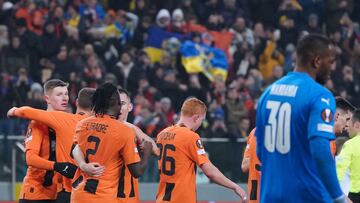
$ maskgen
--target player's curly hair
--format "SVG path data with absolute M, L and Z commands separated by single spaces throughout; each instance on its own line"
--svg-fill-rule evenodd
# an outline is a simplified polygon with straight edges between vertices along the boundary
M 92 101 L 93 111 L 97 114 L 106 114 L 110 107 L 112 107 L 116 105 L 120 105 L 120 101 L 119 94 L 117 87 L 110 83 L 104 83 L 104 84 L 97 88 L 93 96 Z

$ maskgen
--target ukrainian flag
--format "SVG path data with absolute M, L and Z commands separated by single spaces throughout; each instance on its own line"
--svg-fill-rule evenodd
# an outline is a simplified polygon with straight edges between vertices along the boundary
M 190 41 L 185 41 L 180 48 L 180 52 L 182 56 L 182 63 L 187 73 L 192 74 L 198 73 L 202 73 L 206 75 L 211 81 L 217 75 L 221 75 L 226 80 L 228 67 L 227 60 L 225 53 L 220 49 L 199 44 L 195 44 L 194 42 Z
M 223 50 L 219 49 L 220 48 L 209 47 L 208 52 L 208 54 L 207 54 L 209 58 L 211 66 L 209 69 L 211 75 L 215 77 L 215 76 L 220 75 L 222 76 L 224 80 L 226 80 L 228 72 L 228 65 L 226 56 Z
M 145 42 L 145 46 L 144 50 L 148 55 L 152 63 L 158 62 L 161 61 L 163 53 L 162 46 L 163 48 L 163 42 L 167 39 L 168 39 L 172 37 L 178 38 L 180 41 L 183 37 L 183 35 L 174 33 L 168 32 L 159 27 L 155 26 L 149 28 L 147 41 Z

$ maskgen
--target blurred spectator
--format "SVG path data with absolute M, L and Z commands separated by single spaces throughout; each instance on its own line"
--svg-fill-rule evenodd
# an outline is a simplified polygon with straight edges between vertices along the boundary
M 238 137 L 239 127 L 239 122 L 242 117 L 246 117 L 248 114 L 247 110 L 246 110 L 244 105 L 244 101 L 239 99 L 239 93 L 235 86 L 232 85 L 228 87 L 227 96 L 227 98 L 225 104 L 227 118 L 226 119 L 226 123 L 229 130 L 229 134 L 230 132 L 233 137 Z
M 72 28 L 77 28 L 79 24 L 80 20 L 80 16 L 78 12 L 77 11 L 74 6 L 69 6 L 68 10 L 67 11 L 68 18 L 67 21 L 67 26 L 71 27 Z
M 87 19 L 92 23 L 90 24 L 96 24 L 105 17 L 105 12 L 103 8 L 97 1 L 98 0 L 85 0 L 84 3 L 80 4 L 79 11 L 79 13 L 81 17 L 85 17 Z
M 14 4 L 12 2 L 8 1 L 1 1 L 0 4 L 0 10 L 1 8 L 0 17 L 0 23 L 1 25 L 10 26 L 12 22 L 12 15 L 14 11 Z
M 246 138 L 249 134 L 250 121 L 248 117 L 246 116 L 244 117 L 242 117 L 239 121 L 238 127 L 239 131 L 239 137 Z
M 168 97 L 173 101 L 174 109 L 178 112 L 180 109 L 182 101 L 186 98 L 185 94 L 188 89 L 187 85 L 179 83 L 176 79 L 175 71 L 171 70 L 166 70 L 162 79 L 158 87 L 161 92 L 163 93 L 163 95 Z
M 59 6 L 55 6 L 55 7 L 52 11 L 50 10 L 48 18 L 48 22 L 51 22 L 54 26 L 54 32 L 57 38 L 62 40 L 63 41 L 65 37 L 65 26 L 64 11 L 62 7 L 63 6 L 57 5 Z
M 138 69 L 135 65 L 133 61 L 132 57 L 129 52 L 124 52 L 121 56 L 119 61 L 115 66 L 112 71 L 117 77 L 119 84 L 120 85 L 131 93 L 133 94 L 137 92 L 139 78 L 141 74 Z
M 149 108 L 145 107 L 144 109 L 143 107 L 137 116 L 136 115 L 133 122 L 136 125 L 140 128 L 148 135 L 152 137 L 156 137 L 157 133 L 159 133 L 165 126 L 164 120 L 162 120 L 161 116 L 151 111 Z
M 1 125 L 0 130 L 0 134 L 6 134 L 4 135 L 10 134 L 14 134 L 15 130 L 14 122 L 12 120 L 8 119 L 7 118 L 7 112 L 11 107 L 15 105 L 15 99 L 13 91 L 13 88 L 11 84 L 10 78 L 8 74 L 2 73 L 0 76 L 1 76 L 0 87 L 1 92 L 0 93 L 1 106 L 0 110 L 0 120 L 1 118 L 0 125 Z
M 115 37 L 117 37 L 123 45 L 130 41 L 134 35 L 134 33 L 139 21 L 139 18 L 134 14 L 130 12 L 126 12 L 120 10 L 116 13 L 114 26 L 116 27 L 117 34 L 115 34 Z
M 250 16 L 254 23 L 255 22 L 262 22 L 260 23 L 267 25 L 265 26 L 273 25 L 275 24 L 276 18 L 274 18 L 274 14 L 275 14 L 279 7 L 279 6 L 283 0 L 270 0 L 272 1 L 264 0 L 258 0 L 254 1 L 248 1 L 249 10 Z
M 269 79 L 265 80 L 265 86 L 267 86 L 271 84 L 282 77 L 284 74 L 284 72 L 283 67 L 279 66 L 275 66 L 277 67 L 274 67 L 272 71 L 272 75 Z
M 173 109 L 172 108 L 172 104 L 171 100 L 167 97 L 162 97 L 160 101 L 160 107 L 156 112 L 163 115 L 161 116 L 164 116 L 165 124 L 165 126 L 173 125 L 174 123 L 175 113 Z
M 252 98 L 255 98 L 260 96 L 263 90 L 263 78 L 261 73 L 257 69 L 253 69 L 249 71 L 249 74 L 246 81 L 246 86 L 249 91 L 249 95 L 250 94 Z
M 220 105 L 224 105 L 226 100 L 226 87 L 225 82 L 222 77 L 216 76 L 212 84 L 211 91 L 211 99 L 216 101 L 216 103 Z
M 279 38 L 280 32 L 279 30 L 275 30 L 274 33 L 270 30 L 269 29 L 268 34 L 269 39 L 266 43 L 266 46 L 264 50 L 259 59 L 259 66 L 261 73 L 265 80 L 266 79 L 270 78 L 272 73 L 272 69 L 277 66 L 280 65 L 280 66 L 284 64 L 284 58 L 283 54 L 279 51 L 277 46 L 278 46 L 276 42 Z
M 190 74 L 189 81 L 189 85 L 188 90 L 187 92 L 188 96 L 192 96 L 197 98 L 203 101 L 207 102 L 207 99 L 208 93 L 207 89 L 203 88 L 200 82 L 199 75 L 195 74 L 191 75 Z
M 285 49 L 285 47 L 289 44 L 296 44 L 298 37 L 298 28 L 297 30 L 298 25 L 296 25 L 296 21 L 292 17 L 282 16 L 281 16 L 279 24 L 280 28 L 280 34 L 279 32 L 280 38 L 278 42 L 280 48 Z M 274 35 L 278 33 L 276 32 L 274 32 Z M 277 36 L 273 36 L 276 38 L 277 38 Z
M 38 83 L 33 83 L 30 88 L 30 90 L 28 93 L 27 102 L 26 100 L 26 105 L 34 108 L 41 109 L 46 109 L 46 103 L 44 100 L 43 90 L 42 86 Z
M 68 27 L 66 31 L 66 39 L 64 40 L 64 44 L 70 51 L 70 53 L 72 49 L 77 49 L 78 51 L 82 51 L 83 46 L 83 42 L 80 39 L 79 29 L 75 28 Z
M 20 8 L 16 11 L 15 16 L 17 18 L 23 18 L 26 20 L 27 28 L 31 31 L 39 35 L 42 35 L 43 31 L 44 19 L 43 12 L 39 9 L 37 9 L 37 5 L 33 2 L 28 1 L 24 1 L 21 5 L 20 3 Z
M 104 77 L 104 83 L 109 82 L 115 85 L 116 86 L 118 86 L 118 82 L 116 77 L 115 75 L 111 73 L 107 73 Z
M 142 21 L 145 16 L 149 16 L 150 13 L 148 12 L 151 12 L 149 8 L 149 2 L 145 0 L 137 0 L 135 3 L 135 5 L 134 14 L 138 16 L 140 21 Z
M 30 63 L 29 62 L 29 56 L 28 51 L 24 45 L 22 43 L 21 39 L 17 36 L 13 36 L 11 39 L 11 43 L 9 47 L 5 48 L 1 55 L 2 66 L 5 71 L 11 74 L 15 74 L 22 67 L 29 67 Z
M 41 41 L 43 45 L 45 45 L 42 51 L 42 56 L 46 58 L 50 58 L 54 56 L 58 53 L 61 42 L 60 38 L 57 37 L 55 31 L 55 25 L 51 22 L 47 22 L 44 27 L 45 28 L 43 36 L 41 37 Z
M 344 91 L 339 92 L 341 96 L 351 101 L 353 100 L 352 95 L 357 95 L 356 92 L 356 88 L 358 89 L 359 88 L 358 84 L 355 83 L 354 77 L 354 73 L 353 68 L 347 65 L 344 65 L 342 69 L 342 76 L 343 74 L 342 82 L 340 85 L 343 90 Z
M 211 14 L 208 19 L 206 26 L 210 31 L 221 31 L 224 27 L 225 29 L 225 22 L 223 16 L 218 14 Z
M 87 82 L 87 86 L 91 87 L 96 88 L 97 86 L 101 81 L 103 77 L 104 71 L 100 66 L 98 61 L 96 57 L 93 55 L 87 58 L 87 63 L 83 73 L 83 80 Z
M 321 28 L 319 26 L 319 18 L 317 14 L 316 14 L 313 13 L 309 15 L 307 24 L 305 30 L 310 33 L 316 33 L 321 34 L 323 33 Z
M 58 78 L 68 82 L 70 75 L 71 72 L 79 72 L 79 70 L 74 70 L 73 63 L 69 58 L 68 55 L 68 50 L 66 46 L 62 45 L 59 51 L 55 57 L 51 59 L 51 61 L 54 65 L 54 71 L 52 75 L 53 78 Z
M 30 52 L 26 52 L 29 54 L 29 72 L 31 75 L 31 77 L 35 79 L 39 79 L 39 72 L 38 67 L 40 56 L 42 52 L 43 47 L 41 42 L 41 38 L 34 33 L 30 31 L 26 28 L 26 20 L 23 18 L 17 18 L 15 21 L 16 28 L 16 32 L 15 33 L 19 36 L 20 40 L 20 42 L 24 45 L 25 49 L 29 51 Z
M 181 9 L 178 8 L 174 10 L 172 14 L 172 21 L 170 31 L 178 33 L 184 33 L 185 29 L 184 13 L 183 12 Z
M 144 43 L 147 39 L 148 35 L 148 30 L 151 24 L 151 20 L 149 16 L 144 16 L 141 20 L 138 27 L 137 28 L 134 33 L 133 42 L 134 46 L 139 49 L 143 48 L 144 44 Z
M 217 137 L 221 137 L 225 138 L 229 137 L 227 125 L 225 123 L 225 117 L 224 112 L 221 108 L 217 108 L 210 116 L 212 120 L 212 122 L 205 135 L 207 137 L 212 138 Z
M 235 37 L 234 40 L 236 40 L 235 43 L 245 42 L 251 47 L 253 47 L 255 45 L 255 41 L 253 33 L 253 31 L 246 26 L 246 22 L 244 17 L 238 17 L 236 18 L 231 30 L 235 33 Z
M 158 26 L 162 28 L 166 28 L 170 25 L 171 17 L 169 11 L 166 9 L 161 9 L 158 13 L 156 17 L 156 22 Z
M 339 28 L 340 24 L 340 20 L 344 14 L 348 14 L 351 15 L 353 11 L 353 0 L 327 0 L 329 1 L 325 1 L 326 7 L 327 20 L 326 21 L 327 32 L 329 33 L 333 33 L 334 32 Z
M 25 68 L 20 68 L 18 71 L 17 75 L 18 76 L 14 77 L 12 86 L 13 86 L 14 95 L 16 103 L 18 106 L 22 106 L 25 105 L 28 97 L 28 93 L 33 82 L 32 81 L 28 76 L 27 72 Z
M 39 65 L 42 67 L 41 72 L 40 83 L 44 83 L 51 78 L 53 72 L 55 68 L 55 65 L 49 60 L 45 58 L 44 58 L 40 60 Z

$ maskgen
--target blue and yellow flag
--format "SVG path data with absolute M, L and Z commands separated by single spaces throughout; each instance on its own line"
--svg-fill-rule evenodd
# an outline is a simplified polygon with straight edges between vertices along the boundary
M 204 73 L 211 81 L 217 75 L 221 75 L 226 80 L 228 69 L 228 65 L 226 56 L 224 52 L 220 49 L 200 44 L 197 44 L 191 41 L 185 41 L 180 48 L 180 52 L 182 56 L 182 63 L 185 68 L 186 72 L 190 74 L 199 73 Z
M 148 38 L 146 42 L 145 41 L 145 46 L 144 50 L 149 56 L 152 63 L 158 62 L 162 60 L 161 59 L 163 54 L 162 45 L 165 40 L 174 37 L 180 40 L 184 37 L 183 35 L 169 32 L 157 26 L 153 26 L 149 28 L 148 33 Z

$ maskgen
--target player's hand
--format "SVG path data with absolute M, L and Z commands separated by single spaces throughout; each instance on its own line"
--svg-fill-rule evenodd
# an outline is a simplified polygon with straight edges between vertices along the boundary
M 235 187 L 234 192 L 239 196 L 240 196 L 241 199 L 243 203 L 247 202 L 246 192 L 239 186 L 237 184 L 237 187 Z
M 144 154 L 151 154 L 153 146 L 152 147 L 152 143 L 146 140 L 143 140 L 142 145 L 142 149 Z
M 104 173 L 105 169 L 105 167 L 100 165 L 101 164 L 97 163 L 91 162 L 93 163 L 86 163 L 80 166 L 80 169 L 86 174 L 90 176 L 98 177 L 102 175 Z
M 8 118 L 14 117 L 15 115 L 15 111 L 19 108 L 17 107 L 12 107 L 12 108 L 8 110 L 7 115 Z
M 69 162 L 56 162 L 54 165 L 54 170 L 67 178 L 68 178 L 72 179 L 74 176 L 76 172 L 77 168 L 78 167 Z

